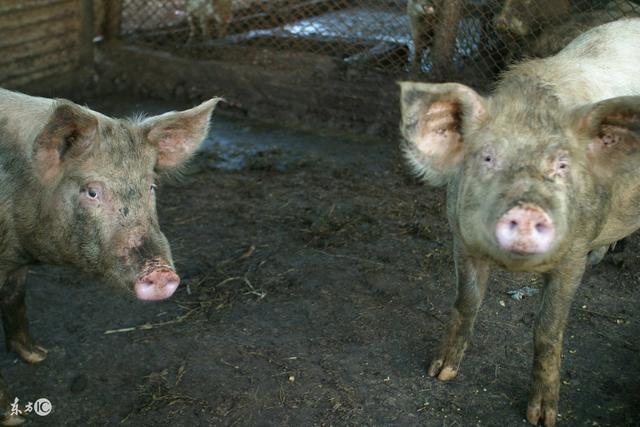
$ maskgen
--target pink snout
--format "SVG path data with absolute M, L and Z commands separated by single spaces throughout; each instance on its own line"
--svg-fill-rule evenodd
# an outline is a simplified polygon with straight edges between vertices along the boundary
M 137 298 L 141 300 L 161 300 L 170 297 L 175 291 L 179 285 L 180 279 L 178 275 L 172 269 L 164 268 L 160 268 L 152 271 L 137 279 L 134 288 Z
M 502 249 L 512 252 L 517 252 L 531 254 L 537 254 L 547 252 L 553 244 L 555 236 L 555 228 L 551 219 L 541 208 L 535 205 L 527 204 L 528 205 L 518 206 L 511 209 L 500 218 L 496 226 L 496 236 L 499 244 Z

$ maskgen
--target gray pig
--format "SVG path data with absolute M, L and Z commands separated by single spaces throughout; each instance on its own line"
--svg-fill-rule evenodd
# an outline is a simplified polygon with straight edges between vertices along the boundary
M 25 302 L 25 280 L 29 266 L 37 264 L 59 265 L 90 273 L 131 290 L 140 300 L 157 300 L 167 298 L 177 289 L 180 280 L 175 271 L 168 242 L 159 228 L 155 204 L 155 177 L 176 169 L 190 157 L 208 133 L 210 116 L 219 99 L 212 99 L 192 109 L 138 120 L 116 120 L 68 101 L 40 98 L 0 89 L 0 307 L 7 348 L 29 363 L 38 363 L 46 357 L 46 350 L 34 342 L 29 331 Z M 0 423 L 13 426 L 24 419 L 9 412 L 10 396 L 6 385 L 0 376 Z
M 451 315 L 450 326 L 436 355 L 428 367 L 429 375 L 444 381 L 456 376 L 482 300 L 491 268 L 497 266 L 511 270 L 542 273 L 545 284 L 541 305 L 534 329 L 534 359 L 527 415 L 529 423 L 551 426 L 556 422 L 560 381 L 560 362 L 563 334 L 572 300 L 590 258 L 597 261 L 607 247 L 640 228 L 640 78 L 640 19 L 627 19 L 603 25 L 581 35 L 555 56 L 523 62 L 506 73 L 490 96 L 484 97 L 464 85 L 452 83 L 439 84 L 401 83 L 402 131 L 407 159 L 414 171 L 432 185 L 447 185 L 447 212 L 452 233 L 458 293 Z

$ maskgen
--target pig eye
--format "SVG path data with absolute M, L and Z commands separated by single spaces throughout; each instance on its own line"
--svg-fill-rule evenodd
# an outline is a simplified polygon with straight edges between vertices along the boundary
M 92 202 L 96 202 L 101 200 L 103 191 L 100 185 L 96 183 L 93 183 L 88 185 L 81 190 L 81 194 L 85 195 L 85 198 Z
M 557 157 L 555 161 L 554 168 L 552 176 L 557 176 L 562 177 L 566 176 L 569 170 L 569 159 L 566 154 L 562 154 Z
M 482 162 L 486 167 L 490 167 L 491 168 L 495 167 L 496 161 L 493 148 L 490 146 L 486 146 L 483 150 L 481 154 L 481 158 Z

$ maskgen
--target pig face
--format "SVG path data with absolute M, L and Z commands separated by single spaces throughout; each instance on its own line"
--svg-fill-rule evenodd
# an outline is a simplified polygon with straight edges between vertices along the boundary
M 40 193 L 36 206 L 30 209 L 38 214 L 35 230 L 29 230 L 34 257 L 43 262 L 71 266 L 81 271 L 89 272 L 132 289 L 139 299 L 154 300 L 167 298 L 176 290 L 180 280 L 174 269 L 169 244 L 159 228 L 156 210 L 156 183 L 158 176 L 176 169 L 195 151 L 207 134 L 209 117 L 219 99 L 213 99 L 191 110 L 175 112 L 140 120 L 115 120 L 65 101 L 57 101 L 49 121 L 36 139 L 33 153 L 35 181 Z
M 435 15 L 436 10 L 435 9 L 434 0 L 409 0 L 408 7 L 408 13 L 413 16 L 430 16 Z
M 563 112 L 554 96 L 544 97 L 544 91 L 531 98 L 536 100 L 535 106 L 527 99 L 506 101 L 506 97 L 496 96 L 484 98 L 466 86 L 455 84 L 434 85 L 417 83 L 402 83 L 402 131 L 407 143 L 405 147 L 406 158 L 416 172 L 432 185 L 449 184 L 449 212 L 451 224 L 464 245 L 475 253 L 484 255 L 512 270 L 543 271 L 570 249 L 576 234 L 594 236 L 598 230 L 589 217 L 597 217 L 594 213 L 605 209 L 611 183 L 607 178 L 613 169 L 613 164 L 603 165 L 620 157 L 616 168 L 632 167 L 632 162 L 625 153 L 633 139 L 628 118 L 636 116 L 640 105 L 636 99 L 617 98 L 569 112 Z

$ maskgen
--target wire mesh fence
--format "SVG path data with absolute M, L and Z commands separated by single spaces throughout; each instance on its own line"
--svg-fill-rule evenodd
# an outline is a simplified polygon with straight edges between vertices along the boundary
M 114 28 L 115 35 L 128 43 L 141 44 L 196 59 L 212 59 L 241 62 L 249 57 L 248 53 L 257 49 L 271 51 L 292 51 L 329 56 L 349 66 L 395 75 L 410 75 L 425 80 L 451 79 L 462 72 L 489 80 L 510 63 L 524 56 L 546 56 L 557 52 L 581 32 L 600 24 L 625 17 L 640 16 L 640 5 L 629 0 L 306 0 L 120 0 L 95 7 L 98 33 L 105 28 Z

